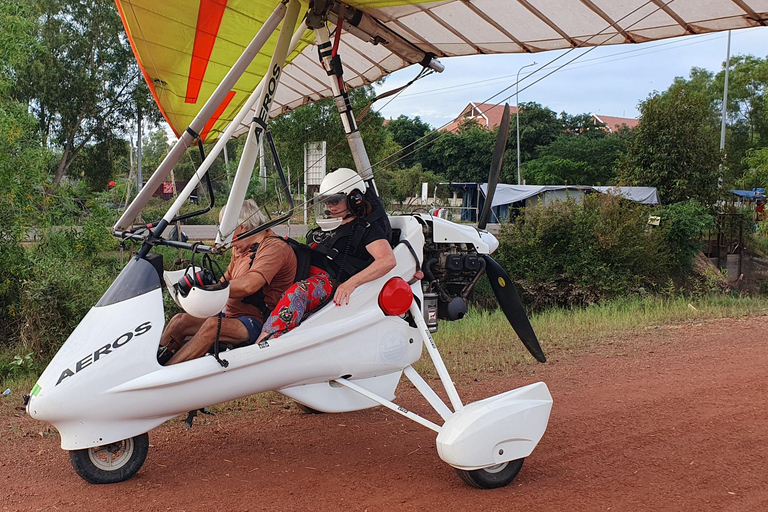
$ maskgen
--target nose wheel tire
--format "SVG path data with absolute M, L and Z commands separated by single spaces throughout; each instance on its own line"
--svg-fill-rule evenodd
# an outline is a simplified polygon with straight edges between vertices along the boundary
M 148 452 L 149 444 L 148 434 L 144 433 L 138 436 L 113 443 L 95 447 L 69 452 L 71 462 L 74 469 L 79 476 L 90 483 L 97 484 L 115 483 L 127 480 L 136 474 L 144 463 Z
M 524 458 L 519 459 L 507 462 L 486 468 L 475 470 L 465 470 L 455 469 L 460 478 L 466 483 L 472 486 L 482 489 L 490 489 L 502 487 L 507 485 L 514 480 L 520 471 L 524 462 Z

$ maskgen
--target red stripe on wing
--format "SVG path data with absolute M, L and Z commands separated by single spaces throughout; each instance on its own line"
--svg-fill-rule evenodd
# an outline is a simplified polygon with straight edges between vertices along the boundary
M 202 83 L 217 36 L 228 0 L 201 0 L 199 10 L 192 56 L 185 99 L 185 103 L 196 103 L 198 98 Z

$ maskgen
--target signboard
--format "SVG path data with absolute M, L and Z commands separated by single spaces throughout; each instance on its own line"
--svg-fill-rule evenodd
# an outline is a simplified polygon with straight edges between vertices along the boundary
M 326 141 L 320 141 L 318 142 L 309 142 L 304 145 L 304 161 L 305 183 L 308 186 L 319 186 L 326 173 Z

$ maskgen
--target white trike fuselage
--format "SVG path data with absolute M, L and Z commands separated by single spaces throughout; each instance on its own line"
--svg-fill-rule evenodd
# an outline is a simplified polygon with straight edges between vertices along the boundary
M 382 287 L 392 276 L 410 280 L 418 265 L 408 247 L 401 243 L 393 248 L 398 264 L 388 275 L 356 288 L 348 306 L 327 305 L 281 338 L 224 352 L 220 355 L 230 363 L 226 368 L 209 356 L 165 368 L 158 363 L 156 355 L 164 320 L 161 279 L 155 266 L 145 259 L 131 260 L 110 290 L 81 322 L 40 377 L 27 406 L 31 416 L 54 424 L 61 434 L 62 449 L 75 450 L 98 446 L 139 435 L 180 414 L 255 393 L 276 390 L 318 411 L 345 412 L 383 404 L 438 432 L 438 447 L 441 457 L 456 468 L 475 469 L 528 456 L 542 436 L 549 416 L 551 398 L 543 382 L 464 407 L 457 396 L 421 314 L 422 290 L 417 280 L 411 286 L 415 299 L 411 319 L 385 315 L 377 301 Z M 496 245 L 494 236 L 428 216 L 390 217 L 402 240 L 407 240 L 422 261 L 424 244 L 423 223 L 432 222 L 435 241 L 473 243 L 479 252 L 490 253 Z M 446 421 L 441 427 L 391 403 L 403 370 Z M 452 412 L 414 371 L 410 365 L 420 358 L 423 346 L 429 350 L 451 399 Z

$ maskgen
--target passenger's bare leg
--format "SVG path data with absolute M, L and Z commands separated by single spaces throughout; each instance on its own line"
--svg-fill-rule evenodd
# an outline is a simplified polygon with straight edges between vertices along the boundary
M 206 319 L 195 317 L 186 313 L 181 313 L 174 316 L 169 322 L 161 336 L 160 346 L 168 346 L 175 342 L 170 348 L 178 350 L 183 344 L 185 339 L 189 336 L 193 336 L 202 326 Z
M 205 355 L 211 345 L 215 341 L 219 321 L 218 317 L 212 317 L 205 320 L 194 336 L 168 361 L 167 365 L 172 365 L 185 361 L 201 357 Z M 247 328 L 240 320 L 231 318 L 221 318 L 221 330 L 219 336 L 220 342 L 235 343 L 242 343 L 250 339 L 250 335 Z

